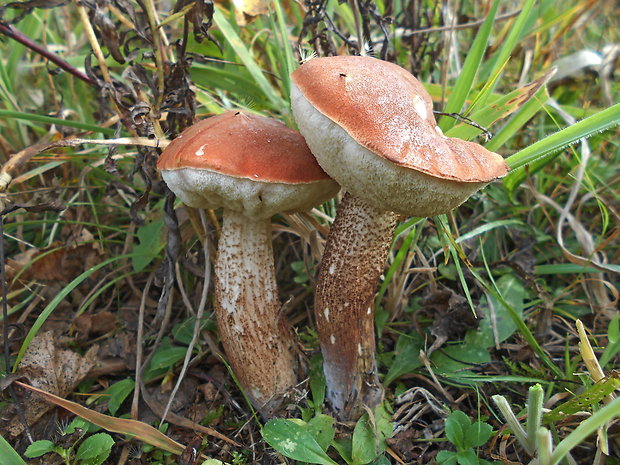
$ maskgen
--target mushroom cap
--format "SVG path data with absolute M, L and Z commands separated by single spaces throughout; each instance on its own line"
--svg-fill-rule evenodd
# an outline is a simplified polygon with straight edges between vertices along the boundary
M 339 56 L 312 59 L 305 63 L 292 74 L 292 108 L 300 130 L 323 169 L 347 190 L 378 208 L 409 215 L 428 216 L 444 213 L 457 206 L 485 184 L 506 174 L 508 167 L 501 156 L 487 150 L 478 144 L 444 136 L 434 119 L 431 99 L 421 83 L 407 71 L 397 65 L 369 57 L 351 56 Z
M 157 166 L 170 189 L 187 205 L 198 208 L 228 208 L 255 219 L 267 218 L 281 212 L 308 210 L 335 195 L 340 188 L 319 166 L 300 133 L 289 128 L 277 120 L 239 111 L 231 111 L 200 121 L 183 132 L 167 146 L 157 162 Z

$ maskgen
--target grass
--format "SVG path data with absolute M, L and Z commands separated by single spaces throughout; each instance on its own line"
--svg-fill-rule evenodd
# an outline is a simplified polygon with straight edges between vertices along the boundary
M 620 42 L 617 9 L 611 2 L 526 0 L 463 2 L 457 13 L 433 1 L 421 2 L 378 0 L 374 11 L 361 8 L 361 25 L 370 32 L 377 56 L 388 31 L 387 58 L 418 74 L 440 111 L 461 113 L 495 133 L 485 142 L 479 129 L 445 116 L 438 120 L 446 134 L 474 140 L 505 156 L 513 171 L 447 216 L 426 220 L 404 219 L 396 231 L 376 301 L 380 373 L 389 380 L 386 397 L 393 411 L 394 436 L 385 442 L 369 416 L 355 425 L 335 424 L 323 402 L 321 375 L 313 359 L 310 379 L 291 400 L 290 418 L 271 426 L 267 443 L 221 357 L 213 324 L 200 336 L 176 400 L 181 407 L 160 429 L 177 443 L 188 445 L 200 427 L 210 426 L 239 443 L 230 450 L 220 438 L 204 440 L 203 454 L 229 463 L 278 462 L 274 449 L 286 455 L 287 428 L 300 434 L 307 461 L 315 463 L 431 463 L 440 451 L 452 451 L 443 423 L 454 410 L 493 427 L 492 441 L 472 451 L 480 464 L 497 458 L 528 463 L 524 449 L 512 441 L 491 397 L 504 396 L 516 412 L 526 407 L 530 385 L 541 384 L 545 407 L 555 410 L 574 399 L 588 399 L 573 413 L 541 421 L 560 448 L 543 450 L 552 463 L 596 463 L 618 451 L 617 401 L 605 401 L 618 386 L 595 384 L 583 364 L 574 322 L 583 321 L 607 376 L 620 369 L 617 314 L 619 151 L 615 136 L 620 123 L 619 86 L 612 78 L 589 68 L 555 81 L 550 67 L 557 59 L 583 49 L 603 50 L 603 46 Z M 202 290 L 204 232 L 195 213 L 168 199 L 154 165 L 159 149 L 142 147 L 58 146 L 42 154 L 26 148 L 67 138 L 174 137 L 197 115 L 202 117 L 233 108 L 247 108 L 295 125 L 289 107 L 290 72 L 304 53 L 345 54 L 357 47 L 355 15 L 347 3 L 329 0 L 322 10 L 305 11 L 298 3 L 273 1 L 265 5 L 270 13 L 241 24 L 234 11 L 217 3 L 213 15 L 206 6 L 169 11 L 166 3 L 147 0 L 114 3 L 81 20 L 75 3 L 24 12 L 20 7 L 0 9 L 4 21 L 99 84 L 94 86 L 48 62 L 45 56 L 10 39 L 0 42 L 0 158 L 11 183 L 3 194 L 3 205 L 25 207 L 4 214 L 8 320 L 18 326 L 5 325 L 7 371 L 41 382 L 23 358 L 42 334 L 53 330 L 59 346 L 49 350 L 82 354 L 98 343 L 102 367 L 51 393 L 106 413 L 106 404 L 89 402 L 115 384 L 137 375 L 133 358 L 140 341 L 148 378 L 136 381 L 137 394 L 123 394 L 108 421 L 125 416 L 151 423 L 169 400 L 164 396 L 176 382 Z M 276 262 L 281 295 L 305 360 L 318 355 L 318 341 L 309 313 L 320 244 L 337 204 L 332 200 L 311 216 L 274 217 Z M 2 448 L 15 464 L 30 442 L 27 433 L 11 434 L 20 418 L 14 404 L 30 419 L 23 392 L 13 385 L 0 405 L 10 422 L 0 423 Z M 128 442 L 117 433 L 108 463 L 123 463 L 138 449 L 150 463 L 172 463 L 175 456 L 157 447 Z M 32 430 L 32 439 L 62 441 L 52 430 L 65 414 L 46 409 Z M 95 58 L 85 32 L 92 25 L 105 58 Z M 208 243 L 216 240 L 220 217 L 215 213 L 207 226 Z M 445 30 L 452 20 L 475 25 L 453 31 Z M 118 49 L 126 63 L 118 63 L 108 52 Z M 144 25 L 162 23 L 154 37 Z M 54 201 L 67 207 L 61 214 L 49 206 Z M 371 450 L 363 445 L 374 437 L 377 441 Z M 439 338 L 444 340 L 431 353 L 428 349 Z M 487 318 L 477 322 L 471 310 Z M 6 163 L 17 152 L 23 159 Z

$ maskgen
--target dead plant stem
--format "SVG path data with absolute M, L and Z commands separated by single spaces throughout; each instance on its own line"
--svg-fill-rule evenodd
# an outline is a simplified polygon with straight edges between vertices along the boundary
M 210 272 L 211 268 L 210 257 L 210 251 L 208 242 L 205 238 L 205 243 L 203 247 L 205 267 L 204 272 L 204 280 L 201 298 L 196 314 L 196 320 L 194 327 L 191 341 L 187 349 L 182 368 L 175 385 L 171 393 L 160 422 L 160 429 L 167 416 L 175 396 L 178 391 L 187 371 L 195 344 L 197 342 L 202 324 L 202 319 L 207 301 L 208 292 L 210 285 Z M 204 214 L 204 210 L 200 210 L 200 214 L 204 229 L 206 227 L 206 219 Z
M 147 296 L 154 278 L 154 273 L 151 273 L 148 278 L 142 295 L 139 311 L 138 330 L 137 334 L 136 349 L 135 381 L 131 410 L 131 419 L 138 420 L 138 409 L 140 393 L 142 371 L 141 367 L 143 350 L 142 349 L 143 332 L 144 322 L 144 316 Z
M 97 59 L 98 60 L 102 76 L 105 82 L 112 85 L 112 81 L 110 76 L 108 67 L 105 61 L 105 57 L 104 56 L 85 8 L 80 4 L 79 0 L 75 0 L 76 8 L 81 21 L 84 27 L 85 32 L 94 54 Z

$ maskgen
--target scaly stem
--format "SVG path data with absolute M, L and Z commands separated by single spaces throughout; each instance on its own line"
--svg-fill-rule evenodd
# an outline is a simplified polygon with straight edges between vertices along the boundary
M 216 315 L 221 339 L 229 362 L 247 396 L 263 417 L 268 418 L 277 411 L 287 391 L 296 384 L 295 368 L 296 362 L 292 336 L 282 312 L 278 296 L 271 239 L 271 226 L 269 220 L 251 220 L 239 213 L 225 209 L 215 268 Z
M 391 243 L 397 217 L 394 213 L 379 210 L 370 206 L 366 202 L 347 193 L 340 204 L 337 216 L 329 235 L 317 281 L 315 301 L 315 313 L 324 362 L 328 399 L 338 417 L 344 420 L 358 419 L 363 412 L 363 406 L 374 407 L 383 400 L 383 389 L 378 379 L 375 354 L 374 317 L 374 300 L 378 279 L 384 269 L 385 259 Z

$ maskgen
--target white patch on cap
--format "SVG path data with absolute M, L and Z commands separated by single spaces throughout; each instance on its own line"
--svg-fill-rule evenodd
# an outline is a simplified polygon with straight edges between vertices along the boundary
M 367 312 L 368 315 L 372 314 L 372 307 L 368 307 Z
M 346 308 L 350 306 L 350 303 L 348 302 L 344 302 L 344 307 Z
M 323 312 L 324 316 L 326 321 L 329 321 L 329 309 L 330 308 L 326 307 Z
M 328 270 L 328 273 L 331 275 L 333 275 L 335 272 L 336 265 L 334 264 L 330 265 L 330 266 Z
M 330 337 L 330 341 L 332 345 L 336 343 L 336 337 L 332 334 Z
M 416 95 L 415 97 L 414 95 L 414 109 L 422 119 L 427 119 L 428 115 L 427 109 L 424 100 L 420 97 Z
M 207 144 L 203 145 L 195 152 L 196 157 L 197 156 L 203 156 L 204 154 L 204 149 L 206 145 Z
M 362 356 L 362 348 L 361 344 L 358 343 L 358 355 L 361 356 Z

